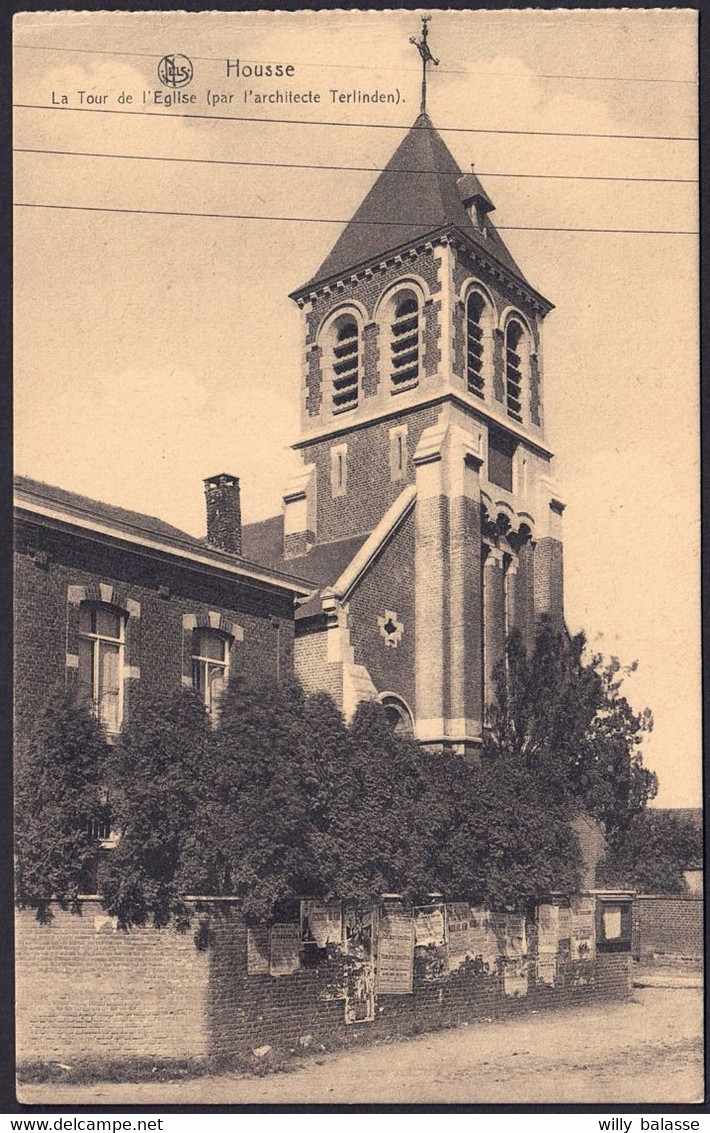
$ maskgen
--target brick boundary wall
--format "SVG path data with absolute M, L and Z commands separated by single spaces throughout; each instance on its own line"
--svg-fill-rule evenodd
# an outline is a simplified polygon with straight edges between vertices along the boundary
M 638 895 L 634 898 L 632 928 L 632 953 L 636 959 L 653 955 L 673 956 L 691 959 L 700 959 L 703 955 L 704 928 L 703 919 L 704 903 L 701 895 L 671 896 Z
M 419 1032 L 486 1017 L 516 1014 L 533 1009 L 566 1007 L 593 998 L 624 998 L 631 990 L 631 953 L 601 955 L 584 966 L 561 963 L 557 986 L 536 985 L 532 976 L 527 996 L 505 996 L 501 973 L 484 974 L 471 962 L 445 978 L 426 983 L 416 963 L 412 995 L 379 995 L 374 1022 L 346 1026 L 343 1000 L 323 998 L 330 967 L 303 968 L 285 977 L 246 974 L 247 931 L 242 916 L 234 904 L 211 903 L 209 947 L 201 951 L 195 945 L 195 928 L 202 914 L 197 914 L 189 931 L 180 935 L 174 928 L 141 927 L 124 932 L 103 911 L 98 900 L 85 899 L 79 916 L 56 909 L 51 924 L 40 924 L 30 910 L 16 914 L 17 1060 L 23 1062 L 82 1059 L 117 1062 L 129 1058 L 180 1059 L 240 1055 L 261 1044 L 293 1048 L 305 1033 L 324 1040 L 359 1028 L 371 1038 Z

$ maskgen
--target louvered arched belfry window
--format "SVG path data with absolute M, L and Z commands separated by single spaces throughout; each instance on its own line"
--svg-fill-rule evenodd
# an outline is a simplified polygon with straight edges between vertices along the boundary
M 523 323 L 516 318 L 511 318 L 506 325 L 505 338 L 505 402 L 508 415 L 516 421 L 523 422 L 523 388 L 528 378 L 529 370 L 530 348 L 529 334 Z
M 492 345 L 493 313 L 491 303 L 480 290 L 474 287 L 467 294 L 465 305 L 466 371 L 466 382 L 468 392 L 480 398 L 485 398 L 492 371 Z
M 395 392 L 415 386 L 419 382 L 421 359 L 421 322 L 420 297 L 414 289 L 407 287 L 397 291 L 388 304 L 389 324 L 389 354 L 391 391 Z
M 329 327 L 329 339 L 332 392 L 332 412 L 338 413 L 357 408 L 359 400 L 361 363 L 361 338 L 358 320 L 352 312 L 345 312 L 337 317 Z

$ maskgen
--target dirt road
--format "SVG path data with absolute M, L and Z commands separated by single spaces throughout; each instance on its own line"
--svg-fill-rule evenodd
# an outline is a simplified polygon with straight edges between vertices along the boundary
M 224 1104 L 511 1103 L 691 1103 L 703 1100 L 702 993 L 699 988 L 650 988 L 637 989 L 631 1002 L 602 1004 L 563 1012 L 544 1012 L 508 1021 L 485 1022 L 394 1043 L 381 1043 L 346 1053 L 307 1059 L 297 1071 L 260 1078 L 229 1075 L 169 1083 L 101 1084 L 90 1086 L 29 1085 L 20 1087 L 20 1100 L 29 1104 Z

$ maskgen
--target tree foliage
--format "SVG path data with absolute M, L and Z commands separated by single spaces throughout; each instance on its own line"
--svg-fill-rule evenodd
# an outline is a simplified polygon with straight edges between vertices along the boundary
M 685 815 L 676 815 L 661 811 L 648 810 L 635 815 L 631 821 L 611 835 L 607 856 L 600 865 L 600 880 L 603 884 L 633 887 L 642 893 L 659 894 L 675 894 L 687 891 L 683 871 L 703 861 L 702 829 Z
M 107 748 L 101 728 L 85 706 L 73 694 L 61 690 L 52 694 L 37 720 L 27 745 L 18 754 L 15 787 L 16 897 L 19 907 L 35 908 L 42 921 L 50 916 L 50 902 L 56 902 L 63 908 L 77 908 L 77 895 L 85 889 L 89 872 L 95 858 L 96 840 L 92 829 L 103 816 L 103 784 L 106 771 Z
M 571 814 L 582 808 L 602 821 L 609 832 L 630 822 L 657 792 L 657 777 L 644 767 L 640 748 L 653 723 L 649 709 L 636 714 L 621 690 L 624 677 L 634 671 L 636 664 L 623 668 L 616 657 L 607 662 L 598 653 L 587 657 L 584 633 L 571 638 L 556 630 L 550 619 L 541 619 L 532 651 L 526 654 L 520 635 L 515 631 L 507 641 L 506 660 L 496 670 L 496 700 L 491 712 L 491 729 L 485 746 L 487 759 L 510 761 L 526 771 L 549 802 Z
M 213 792 L 213 764 L 208 721 L 202 704 L 192 691 L 181 689 L 165 701 L 145 701 L 112 751 L 109 761 L 113 823 L 121 838 L 101 872 L 99 882 L 104 904 L 124 925 L 141 924 L 151 920 L 160 927 L 174 917 L 179 924 L 188 918 L 184 898 L 187 893 L 218 891 L 223 883 L 224 871 L 209 824 Z
M 303 691 L 295 681 L 277 685 L 253 684 L 241 679 L 231 681 L 220 706 L 220 719 L 213 738 L 215 758 L 215 790 L 218 807 L 217 824 L 227 866 L 226 881 L 232 893 L 242 898 L 244 912 L 248 919 L 269 919 L 297 898 L 308 894 L 317 897 L 325 894 L 328 852 L 323 809 L 326 805 L 322 752 L 310 741 Z M 326 740 L 314 719 L 313 736 Z
M 336 781 L 335 816 L 334 831 L 339 857 L 338 875 L 332 879 L 333 892 L 347 900 L 366 903 L 384 893 L 421 894 L 431 887 L 432 818 L 438 804 L 435 779 L 427 757 L 410 738 L 395 733 L 381 705 L 376 702 L 362 702 L 357 708 L 340 754 L 340 766 Z
M 444 804 L 441 810 L 444 822 L 435 835 L 436 888 L 461 900 L 498 909 L 512 908 L 520 910 L 553 891 L 574 892 L 579 888 L 580 851 L 578 841 L 563 810 L 541 790 L 537 781 L 512 756 L 484 760 L 478 767 L 455 755 L 435 757 L 437 775 Z
M 624 832 L 637 832 L 645 804 L 655 791 L 655 778 L 643 767 L 639 746 L 651 724 L 650 713 L 635 713 L 621 691 L 625 670 L 614 660 L 586 656 L 584 636 L 568 639 L 543 620 L 529 657 L 516 633 L 496 674 L 497 699 L 480 762 L 445 750 L 425 751 L 412 739 L 395 733 L 379 703 L 361 703 L 347 727 L 331 698 L 322 692 L 307 697 L 297 682 L 253 683 L 241 677 L 230 680 L 213 728 L 198 697 L 184 689 L 162 702 L 145 703 L 107 758 L 97 725 L 75 707 L 47 719 L 17 787 L 22 851 L 17 893 L 25 900 L 75 899 L 79 874 L 91 851 L 84 818 L 95 809 L 100 786 L 108 783 L 119 842 L 99 874 L 104 905 L 125 924 L 187 922 L 189 894 L 239 896 L 248 921 L 279 920 L 302 897 L 341 899 L 365 905 L 388 891 L 423 900 L 434 889 L 451 899 L 518 909 L 554 890 L 573 891 L 579 880 L 579 846 L 569 822 L 581 809 L 605 821 L 622 872 L 639 874 L 639 865 L 621 858 Z M 46 870 L 35 848 L 44 839 Z

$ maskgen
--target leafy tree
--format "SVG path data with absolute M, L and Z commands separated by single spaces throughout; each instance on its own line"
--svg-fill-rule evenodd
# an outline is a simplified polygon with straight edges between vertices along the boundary
M 310 740 L 303 689 L 296 682 L 277 685 L 253 684 L 242 678 L 231 681 L 221 703 L 219 724 L 214 737 L 215 761 L 214 783 L 219 817 L 217 822 L 232 893 L 242 898 L 245 915 L 249 920 L 271 920 L 303 895 L 324 896 L 329 888 L 322 856 L 330 856 L 325 817 L 327 813 L 327 785 L 324 781 L 325 760 L 329 745 L 328 735 L 336 721 L 326 722 L 322 709 L 312 728 L 313 737 L 319 736 L 324 748 L 320 753 Z
M 351 848 L 340 835 L 350 798 L 349 786 L 352 769 L 350 738 L 341 713 L 330 695 L 324 692 L 316 692 L 306 698 L 303 717 L 304 736 L 302 773 L 308 825 L 305 842 L 313 862 L 318 864 L 319 888 L 330 895 L 339 896 L 339 886 L 351 856 Z
M 394 732 L 381 705 L 376 702 L 362 702 L 357 708 L 348 731 L 349 742 L 341 751 L 347 762 L 338 769 L 338 804 L 335 833 L 340 850 L 339 869 L 334 891 L 345 900 L 367 903 L 385 892 L 422 895 L 431 886 L 432 836 L 432 816 L 436 808 L 436 785 L 426 766 L 426 757 L 414 741 Z
M 691 865 L 703 860 L 702 829 L 686 816 L 650 810 L 635 815 L 631 821 L 611 835 L 607 856 L 599 867 L 602 884 L 630 886 L 643 893 L 664 894 L 682 893 L 687 889 L 682 872 Z
M 178 924 L 186 924 L 188 917 L 184 896 L 189 893 L 211 894 L 222 890 L 225 868 L 216 831 L 210 822 L 213 817 L 212 793 L 213 771 L 210 728 L 203 705 L 191 690 L 181 689 L 164 701 L 145 702 L 114 748 L 109 762 L 114 801 L 113 822 L 121 837 L 100 875 L 100 887 L 105 908 L 125 925 L 153 922 L 162 927 L 174 916 Z
M 541 791 L 534 777 L 519 762 L 508 757 L 475 765 L 456 755 L 431 756 L 433 768 L 445 805 L 441 810 L 444 820 L 434 833 L 436 885 L 451 898 L 500 909 L 508 908 L 521 910 L 553 891 L 571 892 L 578 888 L 580 857 L 578 841 L 563 811 Z
M 25 749 L 19 752 L 15 786 L 16 893 L 18 906 L 36 908 L 39 920 L 51 919 L 50 902 L 56 901 L 62 908 L 78 909 L 77 896 L 86 886 L 90 866 L 94 862 L 96 850 L 95 825 L 104 815 L 102 786 L 106 775 L 107 747 L 101 727 L 82 702 L 74 695 L 62 690 L 52 694 L 36 723 Z
M 624 677 L 635 669 L 635 664 L 624 669 L 616 658 L 606 663 L 599 654 L 586 657 L 586 641 L 583 633 L 571 638 L 557 631 L 549 619 L 542 619 L 529 656 L 517 631 L 507 641 L 506 661 L 496 668 L 496 701 L 491 710 L 491 730 L 484 749 L 487 759 L 506 759 L 525 768 L 538 785 L 544 798 L 570 815 L 581 808 L 605 822 L 608 830 L 631 820 L 657 792 L 657 778 L 643 766 L 640 747 L 653 722 L 649 709 L 637 714 L 620 691 Z

